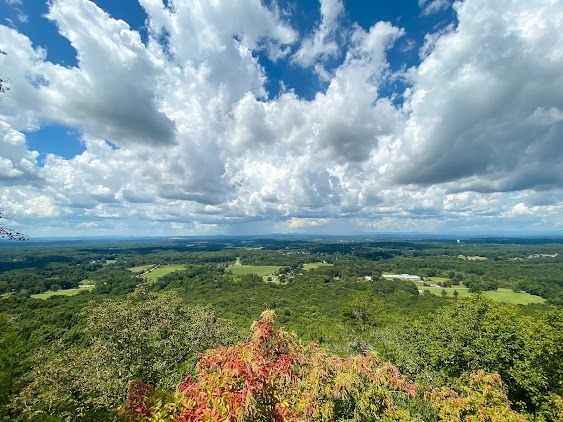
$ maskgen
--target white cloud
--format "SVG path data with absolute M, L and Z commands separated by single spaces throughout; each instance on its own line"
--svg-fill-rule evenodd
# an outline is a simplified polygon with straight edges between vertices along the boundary
M 296 33 L 274 7 L 269 8 L 257 0 L 211 2 L 175 0 L 171 9 L 160 0 L 140 0 L 148 16 L 149 35 L 147 45 L 125 22 L 113 19 L 88 0 L 55 0 L 48 15 L 77 51 L 79 66 L 67 68 L 48 62 L 46 53 L 17 31 L 0 25 L 0 47 L 10 54 L 1 57 L 12 89 L 0 108 L 0 200 L 3 208 L 44 233 L 71 232 L 87 224 L 98 233 L 124 232 L 153 234 L 257 230 L 358 231 L 476 230 L 483 227 L 510 228 L 511 221 L 536 229 L 561 227 L 563 151 L 560 146 L 563 133 L 563 30 L 563 8 L 556 2 L 537 0 L 533 2 L 469 0 L 455 4 L 459 25 L 426 36 L 420 64 L 400 75 L 411 83 L 400 105 L 380 94 L 391 76 L 386 52 L 406 31 L 382 21 L 367 29 L 348 27 L 339 65 L 324 74 L 326 88 L 307 101 L 289 90 L 270 100 L 264 87 L 268 76 L 256 58 L 258 51 L 280 59 L 298 42 Z M 43 167 L 37 166 L 37 153 L 28 150 L 23 133 L 53 122 L 70 126 L 81 131 L 86 151 L 70 160 L 48 154 Z M 322 61 L 331 54 L 343 13 L 341 1 L 321 2 L 322 21 L 311 36 L 302 41 L 293 59 L 322 73 Z
M 323 60 L 337 56 L 339 53 L 339 47 L 336 38 L 336 34 L 339 27 L 339 21 L 344 13 L 344 6 L 341 0 L 320 0 L 321 21 L 313 34 L 303 40 L 299 48 L 293 55 L 293 61 L 298 64 L 304 67 L 310 66 L 319 60 Z
M 422 10 L 422 15 L 429 15 L 434 14 L 446 9 L 450 6 L 451 2 L 450 0 L 419 0 L 418 2 L 419 6 Z
M 162 65 L 143 45 L 138 33 L 130 29 L 127 23 L 112 19 L 92 2 L 85 0 L 57 0 L 52 2 L 47 17 L 56 23 L 62 35 L 66 36 L 77 51 L 79 66 L 67 68 L 45 61 L 45 51 L 33 48 L 28 38 L 5 26 L 0 26 L 0 47 L 9 53 L 5 56 L 6 70 L 6 79 L 10 81 L 11 93 L 6 98 L 6 106 L 0 110 L 1 117 L 18 129 L 34 129 L 42 122 L 55 122 L 79 128 L 90 135 L 107 137 L 118 144 L 139 143 L 167 144 L 174 141 L 174 123 L 160 111 L 156 100 L 159 69 Z
M 471 0 L 454 4 L 460 21 L 456 29 L 441 36 L 433 43 L 434 47 L 418 68 L 411 73 L 413 85 L 404 108 L 409 117 L 400 136 L 405 144 L 394 171 L 397 182 L 427 184 L 454 182 L 453 190 L 497 191 L 558 186 L 563 183 L 563 150 L 560 146 L 563 128 L 558 119 L 558 110 L 562 109 L 563 75 L 560 70 L 563 66 L 563 32 L 561 28 L 563 9 L 559 3 L 541 0 L 536 2 Z M 543 124 L 534 123 L 541 115 Z
M 27 183 L 37 183 L 39 180 L 36 167 L 37 152 L 28 151 L 26 147 L 24 135 L 10 127 L 7 123 L 0 121 L 0 181 L 3 185 Z
M 300 230 L 307 227 L 314 227 L 326 224 L 330 220 L 325 218 L 318 219 L 310 218 L 303 218 L 291 217 L 285 224 L 286 228 L 290 230 Z

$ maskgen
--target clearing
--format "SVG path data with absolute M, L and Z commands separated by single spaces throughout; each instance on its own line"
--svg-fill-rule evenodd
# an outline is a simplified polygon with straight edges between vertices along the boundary
M 172 264 L 160 266 L 145 274 L 142 277 L 148 281 L 154 282 L 164 276 L 177 271 L 186 270 L 187 266 L 183 264 Z
M 500 288 L 494 291 L 485 291 L 480 293 L 487 298 L 499 302 L 513 304 L 519 304 L 524 305 L 536 303 L 544 303 L 546 299 L 524 292 L 514 292 L 512 289 Z M 425 287 L 418 291 L 422 293 L 425 289 L 436 295 L 441 295 L 442 290 L 446 291 L 448 297 L 453 297 L 454 290 L 457 290 L 459 298 L 468 297 L 474 293 L 470 293 L 467 287 L 461 286 L 452 286 L 454 287 L 447 288 Z
M 136 274 L 141 274 L 155 267 L 155 264 L 151 264 L 147 265 L 143 265 L 130 268 L 128 270 Z
M 94 288 L 95 286 L 95 281 L 87 279 L 85 279 L 79 282 L 79 288 L 82 289 Z
M 239 275 L 255 274 L 262 277 L 264 281 L 268 281 L 268 276 L 271 276 L 274 283 L 279 282 L 278 277 L 273 275 L 278 272 L 281 266 L 272 266 L 250 265 L 238 265 L 229 265 L 226 269 L 226 271 L 229 271 L 235 275 Z
M 53 296 L 73 296 L 81 292 L 89 290 L 95 286 L 92 285 L 91 287 L 87 287 L 67 289 L 55 291 L 48 291 L 41 293 L 31 295 L 31 298 L 37 299 L 41 299 L 45 300 Z

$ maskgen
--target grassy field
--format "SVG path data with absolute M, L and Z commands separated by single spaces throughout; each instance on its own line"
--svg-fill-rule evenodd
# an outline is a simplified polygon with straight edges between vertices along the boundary
M 79 282 L 79 286 L 93 286 L 95 285 L 95 281 L 87 279 L 85 279 Z M 86 287 L 81 287 L 84 288 Z
M 37 299 L 42 299 L 44 300 L 49 298 L 53 296 L 73 296 L 83 291 L 87 291 L 90 289 L 88 288 L 72 288 L 74 289 L 69 289 L 54 291 L 48 291 L 41 293 L 31 295 L 32 298 Z
M 515 292 L 510 289 L 499 288 L 495 291 L 490 291 L 482 292 L 483 296 L 489 299 L 499 302 L 513 304 L 521 304 L 523 305 L 535 303 L 544 303 L 546 299 L 523 292 Z M 469 296 L 475 293 L 470 293 L 466 287 L 460 286 L 455 286 L 455 287 L 441 289 L 443 288 L 422 287 L 422 290 L 427 290 L 436 295 L 441 295 L 442 290 L 445 290 L 448 297 L 453 297 L 454 290 L 457 290 L 459 299 L 460 298 Z
M 261 276 L 267 276 L 276 273 L 282 267 L 278 266 L 265 266 L 243 265 L 229 265 L 226 270 L 231 272 L 236 275 L 255 274 Z
M 149 281 L 155 281 L 166 275 L 167 275 L 176 271 L 180 271 L 186 269 L 186 265 L 180 264 L 173 264 L 161 266 L 146 274 L 143 278 Z
M 314 263 L 311 263 L 303 264 L 303 268 L 308 271 L 312 269 L 318 268 L 320 267 L 333 266 L 334 264 L 318 262 Z
M 150 264 L 148 265 L 137 266 L 135 267 L 129 268 L 129 272 L 130 271 L 136 274 L 140 274 L 147 271 L 155 266 L 154 264 Z

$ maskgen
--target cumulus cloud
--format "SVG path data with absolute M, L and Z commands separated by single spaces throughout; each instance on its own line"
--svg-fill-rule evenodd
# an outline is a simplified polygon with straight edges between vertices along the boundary
M 307 67 L 319 60 L 323 60 L 337 56 L 339 53 L 339 47 L 336 39 L 336 35 L 339 25 L 339 21 L 344 13 L 344 6 L 341 0 L 320 0 L 321 21 L 313 33 L 302 41 L 300 46 L 293 56 L 293 61 L 301 66 Z
M 563 66 L 563 37 L 561 29 L 563 9 L 558 2 L 540 1 L 533 7 L 529 2 L 473 0 L 455 4 L 459 22 L 456 29 L 441 36 L 437 39 L 431 52 L 411 74 L 413 86 L 404 109 L 410 114 L 401 137 L 404 141 L 402 165 L 396 167 L 396 181 L 400 183 L 434 184 L 457 181 L 452 190 L 502 191 L 559 186 L 563 183 L 563 150 L 560 142 L 563 132 L 559 111 L 562 107 L 563 77 L 559 69 Z
M 5 122 L 0 121 L 0 181 L 3 185 L 29 183 L 38 183 L 40 179 L 36 167 L 36 161 L 39 154 L 36 152 L 27 150 L 25 142 L 25 138 L 23 134 L 13 129 Z
M 44 233 L 81 227 L 100 232 L 233 232 L 282 230 L 340 232 L 446 230 L 452 227 L 470 231 L 485 227 L 510 227 L 510 220 L 536 228 L 561 228 L 563 108 L 563 30 L 563 7 L 554 1 L 470 0 L 455 3 L 458 24 L 426 35 L 417 67 L 391 73 L 387 53 L 407 31 L 388 22 L 377 22 L 367 29 L 356 25 L 347 28 L 346 44 L 339 45 L 335 34 L 344 13 L 342 1 L 321 1 L 321 24 L 301 41 L 287 16 L 258 0 L 231 1 L 139 0 L 147 15 L 148 38 L 145 42 L 126 22 L 112 18 L 89 0 L 53 0 L 47 16 L 76 50 L 78 66 L 65 67 L 48 62 L 46 51 L 33 45 L 30 39 L 10 27 L 0 26 L 0 48 L 10 53 L 1 57 L 12 89 L 0 106 L 0 199 L 2 207 L 31 225 L 39 221 Z M 323 60 L 330 58 L 338 61 L 325 75 L 326 87 L 308 100 L 287 89 L 269 99 L 265 88 L 268 75 L 260 64 L 259 55 L 323 71 Z M 52 122 L 79 129 L 86 150 L 71 160 L 49 154 L 40 167 L 37 162 L 38 153 L 28 149 L 23 133 Z M 388 93 L 385 88 L 397 75 L 408 83 L 405 92 Z M 438 10 L 443 1 L 420 2 L 424 10 Z M 401 95 L 405 102 L 397 103 L 393 94 Z
M 6 100 L 6 107 L 0 111 L 5 119 L 19 129 L 35 129 L 43 122 L 55 122 L 78 128 L 86 133 L 111 139 L 117 144 L 137 143 L 168 144 L 174 142 L 174 123 L 158 109 L 157 98 L 159 67 L 163 65 L 144 48 L 138 33 L 130 29 L 127 23 L 113 19 L 94 4 L 85 0 L 61 0 L 52 2 L 47 17 L 56 23 L 61 34 L 67 37 L 77 52 L 78 67 L 67 68 L 47 62 L 45 51 L 33 48 L 28 38 L 5 26 L 0 27 L 0 46 L 9 53 L 6 57 L 6 78 L 10 81 L 11 91 Z

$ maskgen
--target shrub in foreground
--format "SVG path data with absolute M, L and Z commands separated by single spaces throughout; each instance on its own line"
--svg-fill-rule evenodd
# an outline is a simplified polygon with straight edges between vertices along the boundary
M 253 325 L 251 336 L 240 345 L 212 350 L 204 354 L 198 364 L 198 373 L 196 378 L 188 376 L 168 402 L 142 397 L 136 402 L 130 399 L 124 409 L 129 414 L 157 421 L 173 420 L 184 421 L 262 420 L 266 421 L 315 420 L 386 420 L 409 421 L 416 420 L 402 404 L 416 395 L 417 385 L 406 380 L 392 364 L 380 362 L 374 355 L 370 354 L 348 358 L 341 358 L 327 353 L 314 344 L 305 346 L 299 343 L 293 334 L 274 329 L 273 313 L 265 310 L 260 321 Z M 146 403 L 157 403 L 147 410 Z

